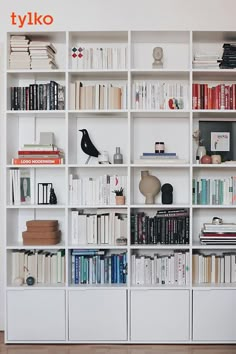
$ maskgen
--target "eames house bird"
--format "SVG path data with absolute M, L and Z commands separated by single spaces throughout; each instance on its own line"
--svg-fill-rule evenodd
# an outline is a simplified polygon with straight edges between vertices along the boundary
M 88 164 L 89 161 L 92 156 L 94 157 L 98 157 L 100 154 L 100 153 L 96 148 L 92 142 L 90 138 L 87 130 L 86 129 L 82 129 L 78 131 L 80 131 L 82 132 L 81 147 L 81 148 L 85 154 L 89 155 L 89 156 L 85 163 Z

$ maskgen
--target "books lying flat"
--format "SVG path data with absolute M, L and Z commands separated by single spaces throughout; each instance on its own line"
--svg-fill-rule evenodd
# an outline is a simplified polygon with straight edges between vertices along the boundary
M 176 153 L 158 153 L 144 152 L 142 156 L 153 156 L 157 157 L 170 156 L 176 156 Z
M 186 160 L 175 158 L 177 159 L 160 159 L 156 158 L 146 159 L 140 158 L 140 159 L 135 161 L 136 164 L 145 164 L 143 163 L 152 164 L 187 164 L 187 162 Z
M 29 226 L 40 227 L 47 227 L 47 226 L 49 227 L 58 226 L 58 220 L 30 220 L 26 221 L 26 223 L 27 229 Z
M 24 236 L 23 237 L 23 245 L 55 245 L 59 243 L 60 243 L 60 238 L 40 238 L 36 239 L 28 238 Z
M 42 164 L 49 165 L 56 165 L 63 164 L 64 162 L 63 158 L 52 158 L 48 157 L 38 158 L 31 158 L 27 157 L 29 158 L 13 158 L 12 160 L 12 164 L 15 165 L 44 165 Z
M 53 239 L 60 238 L 61 234 L 61 232 L 60 230 L 54 231 L 46 231 L 42 230 L 42 231 L 23 231 L 22 234 L 23 238 L 29 239 L 30 238 L 35 240 L 40 239 L 46 239 L 48 238 Z

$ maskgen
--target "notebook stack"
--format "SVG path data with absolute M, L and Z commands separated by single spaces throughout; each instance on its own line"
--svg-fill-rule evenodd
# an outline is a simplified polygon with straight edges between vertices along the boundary
M 223 48 L 224 50 L 221 63 L 220 64 L 220 68 L 223 69 L 232 69 L 236 68 L 236 43 L 224 43 Z
M 236 224 L 234 223 L 213 224 L 211 223 L 204 223 L 201 232 L 200 236 L 200 240 L 201 244 L 210 245 L 232 245 L 236 244 Z
M 31 41 L 29 45 L 29 48 L 31 60 L 31 69 L 58 69 L 57 65 L 55 61 L 56 48 L 50 42 L 38 41 Z
M 9 68 L 14 70 L 21 69 L 25 70 L 26 69 L 30 69 L 30 65 L 29 44 L 29 39 L 24 35 L 12 35 L 10 41 L 10 51 L 9 64 Z
M 31 220 L 26 222 L 27 230 L 27 231 L 22 232 L 23 241 L 23 245 L 54 245 L 59 243 L 61 239 L 61 232 L 59 229 L 58 220 Z

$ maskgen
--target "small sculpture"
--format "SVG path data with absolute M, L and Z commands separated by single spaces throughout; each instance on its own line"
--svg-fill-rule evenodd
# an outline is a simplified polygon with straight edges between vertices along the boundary
M 88 158 L 85 163 L 86 164 L 88 164 L 89 161 L 92 156 L 94 157 L 98 157 L 100 154 L 100 153 L 96 148 L 92 142 L 90 138 L 87 130 L 86 129 L 82 129 L 78 131 L 80 131 L 82 132 L 81 147 L 82 151 L 86 154 L 90 156 Z
M 172 204 L 173 202 L 173 186 L 171 184 L 167 183 L 166 183 L 161 187 L 162 195 L 162 204 Z
M 50 192 L 49 204 L 57 204 L 57 198 L 53 187 L 52 189 L 51 187 Z
M 152 64 L 152 68 L 155 69 L 159 69 L 163 68 L 163 61 L 162 63 L 163 55 L 163 49 L 160 47 L 155 47 L 153 50 L 153 54 L 154 62 Z

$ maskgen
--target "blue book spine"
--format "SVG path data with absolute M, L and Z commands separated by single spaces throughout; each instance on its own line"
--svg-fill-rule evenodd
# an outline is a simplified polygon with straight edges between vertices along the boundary
M 126 267 L 127 263 L 126 259 L 127 255 L 125 252 L 123 255 L 123 282 L 125 285 L 127 280 L 126 279 Z
M 108 283 L 111 284 L 112 282 L 112 260 L 110 256 L 108 258 L 108 279 L 109 279 Z
M 96 284 L 96 258 L 94 255 L 93 260 L 93 264 L 92 268 L 93 266 L 92 271 L 92 283 L 95 284 Z
M 105 284 L 109 283 L 109 271 L 108 262 L 108 258 L 106 257 L 104 257 L 104 280 Z
M 75 256 L 72 256 L 71 261 L 71 283 L 74 284 L 75 284 Z
M 116 255 L 116 272 L 117 278 L 116 280 L 118 280 L 115 282 L 119 284 L 120 282 L 120 260 L 119 255 Z
M 143 156 L 176 156 L 176 153 L 155 153 L 145 152 L 144 151 Z
M 113 285 L 114 282 L 115 274 L 114 267 L 115 269 L 114 264 L 114 255 L 111 255 L 111 282 Z
M 79 261 L 80 261 L 78 256 L 75 256 L 75 282 L 73 283 L 78 284 L 79 284 Z

